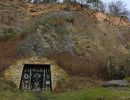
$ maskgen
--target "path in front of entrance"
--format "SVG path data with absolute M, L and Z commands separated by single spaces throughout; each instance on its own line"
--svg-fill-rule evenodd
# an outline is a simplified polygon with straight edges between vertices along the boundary
M 46 97 L 45 97 L 39 92 L 35 92 L 33 93 L 36 98 L 38 98 L 38 100 L 47 100 Z

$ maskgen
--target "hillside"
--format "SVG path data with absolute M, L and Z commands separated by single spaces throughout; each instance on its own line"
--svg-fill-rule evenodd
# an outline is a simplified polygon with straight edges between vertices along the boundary
M 3 65 L 2 69 L 5 67 L 4 62 L 8 62 L 5 64 L 8 66 L 17 59 L 32 56 L 42 57 L 46 57 L 50 59 L 55 59 L 58 64 L 67 72 L 71 75 L 75 75 L 96 76 L 102 77 L 98 74 L 104 69 L 103 67 L 107 65 L 106 63 L 109 56 L 113 56 L 113 63 L 116 68 L 122 65 L 126 65 L 129 69 L 129 66 L 126 61 L 129 59 L 129 31 L 130 23 L 126 20 L 122 18 L 114 17 L 110 15 L 105 15 L 99 12 L 95 12 L 88 9 L 77 4 L 72 5 L 68 4 L 50 4 L 40 5 L 19 3 L 17 4 L 8 4 L 1 3 L 1 28 L 0 26 L 1 34 L 0 32 L 1 38 L 0 49 L 1 61 Z
M 50 4 L 40 4 L 26 3 L 21 0 L 0 0 L 0 100 L 9 100 L 10 98 L 13 100 L 22 100 L 22 95 L 25 100 L 42 100 L 43 98 L 49 100 L 69 100 L 80 100 L 115 100 L 115 98 L 118 100 L 129 100 L 129 88 L 114 88 L 110 89 L 102 88 L 101 86 L 106 80 L 121 79 L 127 78 L 129 81 L 130 73 L 130 23 L 126 17 L 117 17 L 92 10 L 87 6 L 76 3 Z M 25 91 L 21 93 L 18 89 L 22 86 L 22 80 L 25 70 L 25 77 L 27 73 L 30 70 L 31 79 L 35 71 L 36 72 L 42 74 L 50 74 L 51 85 L 52 85 L 50 90 L 52 89 L 54 93 L 58 93 L 65 92 L 62 94 L 56 94 L 37 92 L 39 93 Z M 42 81 L 44 84 L 43 78 L 46 76 L 42 76 Z M 34 65 L 40 67 L 35 68 Z M 30 68 L 26 71 L 25 68 Z M 47 72 L 49 68 L 50 72 Z M 45 70 L 42 73 L 41 70 Z M 50 66 L 47 68 L 45 67 Z

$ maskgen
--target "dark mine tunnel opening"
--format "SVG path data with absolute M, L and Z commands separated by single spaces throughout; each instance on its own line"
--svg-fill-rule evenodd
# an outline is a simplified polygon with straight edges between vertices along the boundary
M 52 90 L 51 74 L 50 65 L 44 64 L 25 64 L 23 70 L 21 79 L 19 88 L 21 89 L 19 90 L 23 90 L 36 91 L 45 91 Z

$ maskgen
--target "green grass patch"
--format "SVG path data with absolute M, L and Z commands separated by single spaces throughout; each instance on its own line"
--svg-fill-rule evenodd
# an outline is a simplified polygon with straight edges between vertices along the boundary
M 15 33 L 14 29 L 10 28 L 7 29 L 6 28 L 3 32 L 3 34 L 0 38 L 0 41 L 4 41 L 8 40 L 8 39 L 13 37 L 13 35 L 14 37 L 16 33 Z
M 102 100 L 99 98 L 103 98 L 103 100 L 124 100 L 120 98 L 130 97 L 130 89 L 126 90 L 128 91 L 124 90 L 109 89 L 105 88 L 100 88 L 94 87 L 96 88 L 90 88 L 85 90 L 73 91 L 69 91 L 64 93 L 58 94 L 47 93 L 45 94 L 48 99 L 49 100 Z
M 73 24 L 74 22 L 74 17 L 72 16 L 66 16 L 65 19 L 66 21 Z
M 130 77 L 126 77 L 125 79 L 129 82 L 130 82 Z
M 27 92 L 23 92 L 17 91 L 13 92 L 9 91 L 2 91 L 4 92 L 0 92 L 0 100 L 37 100 L 39 99 L 32 94 L 34 93 Z
M 92 87 L 94 88 L 89 88 L 84 90 L 72 91 L 68 91 L 63 93 L 57 94 L 51 93 L 53 92 L 47 92 L 39 93 L 37 97 L 37 93 L 35 96 L 35 93 L 29 92 L 23 92 L 17 91 L 13 92 L 9 91 L 0 91 L 0 100 L 39 100 L 39 96 L 40 98 L 42 97 L 47 98 L 44 100 L 100 100 L 100 98 L 104 98 L 101 100 L 124 100 L 124 98 L 130 98 L 130 89 L 125 90 L 111 89 L 104 88 L 98 87 L 98 88 L 96 87 Z
M 15 84 L 11 81 L 5 79 L 1 77 L 0 78 L 0 100 L 38 100 L 38 98 L 34 96 L 34 94 L 30 92 L 24 91 L 26 92 L 22 92 L 18 90 Z
M 43 19 L 42 24 L 43 28 L 42 31 L 44 32 L 48 32 L 52 31 L 50 32 L 54 31 L 59 34 L 63 34 L 61 33 L 65 34 L 68 34 L 69 33 L 65 26 L 67 22 L 68 23 L 73 23 L 74 21 L 74 17 L 71 15 L 61 15 L 63 14 L 59 15 L 54 15 L 56 14 L 49 16 L 47 16 L 47 17 Z
M 80 90 L 75 91 L 73 90 L 69 90 L 65 92 L 56 94 L 57 93 L 49 92 L 40 92 L 38 93 L 26 91 L 23 92 L 17 89 L 13 83 L 13 82 L 5 80 L 6 79 L 0 78 L 0 100 L 39 100 L 43 98 L 43 99 L 48 100 L 130 100 L 130 88 L 110 88 L 94 87 L 87 88 Z M 103 99 L 100 99 L 101 98 Z

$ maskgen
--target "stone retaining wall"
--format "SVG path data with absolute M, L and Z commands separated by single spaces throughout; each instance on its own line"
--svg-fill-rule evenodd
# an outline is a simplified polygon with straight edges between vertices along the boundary
M 45 58 L 28 58 L 30 59 L 18 60 L 17 62 L 10 66 L 10 68 L 5 71 L 5 78 L 9 80 L 12 80 L 15 84 L 16 82 L 17 87 L 19 87 L 21 79 L 23 68 L 25 63 L 26 64 L 48 64 L 50 65 L 51 73 L 52 88 L 52 90 L 54 90 L 57 84 L 61 79 L 66 77 L 67 75 L 60 67 L 55 64 L 56 63 Z

